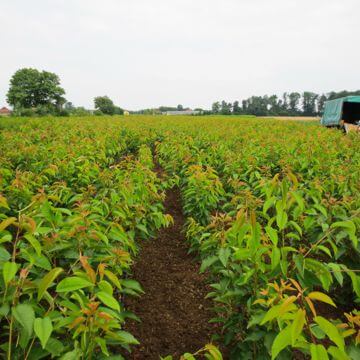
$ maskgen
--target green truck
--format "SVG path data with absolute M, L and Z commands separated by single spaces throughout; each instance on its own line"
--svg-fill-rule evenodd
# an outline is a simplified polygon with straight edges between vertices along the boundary
M 352 130 L 359 131 L 360 127 L 360 96 L 349 96 L 341 98 L 332 100 L 325 102 L 324 114 L 321 120 L 321 124 L 328 127 L 337 127 L 342 129 L 347 132 Z

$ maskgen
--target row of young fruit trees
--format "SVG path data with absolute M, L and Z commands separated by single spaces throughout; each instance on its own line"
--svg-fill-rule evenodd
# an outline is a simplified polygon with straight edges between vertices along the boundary
M 360 141 L 355 133 L 345 137 L 339 132 L 321 128 L 315 124 L 248 119 L 228 119 L 220 117 L 196 118 L 132 117 L 128 119 L 112 118 L 51 120 L 5 120 L 0 123 L 0 297 L 0 357 L 6 359 L 119 359 L 138 342 L 124 327 L 127 318 L 137 318 L 123 307 L 123 296 L 141 296 L 142 288 L 131 276 L 131 264 L 143 239 L 154 237 L 158 228 L 170 225 L 172 220 L 163 210 L 164 191 L 173 186 L 180 186 L 184 212 L 187 217 L 186 232 L 190 248 L 201 260 L 201 271 L 207 271 L 212 290 L 208 295 L 214 302 L 214 322 L 222 323 L 222 332 L 214 338 L 229 350 L 232 359 L 287 359 L 292 358 L 331 359 L 358 359 L 360 338 L 360 248 L 358 240 L 360 225 Z M 222 357 L 214 345 L 207 345 L 195 355 L 185 354 L 184 359 L 192 359 L 198 355 L 217 360 Z M 158 162 L 168 175 L 160 182 L 154 171 L 154 161 Z

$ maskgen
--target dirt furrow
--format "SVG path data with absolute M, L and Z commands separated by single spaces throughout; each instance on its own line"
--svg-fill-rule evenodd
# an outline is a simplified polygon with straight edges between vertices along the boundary
M 127 358 L 132 359 L 159 359 L 159 355 L 173 355 L 176 360 L 183 352 L 194 352 L 210 341 L 212 335 L 218 330 L 217 326 L 208 322 L 213 315 L 210 309 L 213 303 L 204 296 L 209 292 L 209 288 L 205 285 L 205 276 L 199 274 L 199 265 L 192 256 L 188 254 L 188 250 L 182 229 L 185 221 L 182 211 L 179 190 L 167 190 L 165 204 L 165 211 L 173 216 L 175 224 L 168 228 L 160 230 L 157 238 L 144 243 L 136 262 L 133 266 L 133 278 L 140 282 L 146 293 L 139 298 L 127 298 L 126 307 L 140 317 L 141 323 L 133 321 L 128 322 L 126 328 L 141 342 Z

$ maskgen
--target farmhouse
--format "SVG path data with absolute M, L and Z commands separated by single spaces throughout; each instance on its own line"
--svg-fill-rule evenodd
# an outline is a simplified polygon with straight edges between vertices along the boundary
M 11 112 L 8 108 L 4 107 L 3 106 L 0 110 L 0 116 L 8 116 L 12 113 Z

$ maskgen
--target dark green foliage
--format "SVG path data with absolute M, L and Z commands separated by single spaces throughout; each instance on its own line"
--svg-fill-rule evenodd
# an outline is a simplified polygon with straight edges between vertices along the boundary
M 112 100 L 107 96 L 99 96 L 94 99 L 94 101 L 95 109 L 99 110 L 104 114 L 110 115 L 114 115 L 115 113 L 115 106 Z
M 262 116 L 317 116 L 322 115 L 325 101 L 351 95 L 360 95 L 360 90 L 351 92 L 347 91 L 335 92 L 331 92 L 327 94 L 318 94 L 306 91 L 301 94 L 297 92 L 284 93 L 280 99 L 277 95 L 253 96 L 242 101 L 241 106 L 239 105 L 239 101 L 235 101 L 232 105 L 225 101 L 212 103 L 212 114 L 233 115 L 239 115 L 244 114 Z
M 66 100 L 63 96 L 65 93 L 64 89 L 60 86 L 60 81 L 58 76 L 53 73 L 30 68 L 24 68 L 17 71 L 10 80 L 10 87 L 7 96 L 7 102 L 14 107 L 15 111 L 21 111 L 21 109 L 35 109 L 35 113 L 37 112 L 41 114 L 45 113 L 52 113 L 63 106 Z
M 103 115 L 101 114 L 110 115 L 123 115 L 124 111 L 124 110 L 119 107 L 114 105 L 113 101 L 107 96 L 99 96 L 94 99 L 94 103 L 96 111 L 93 113 L 96 115 Z

